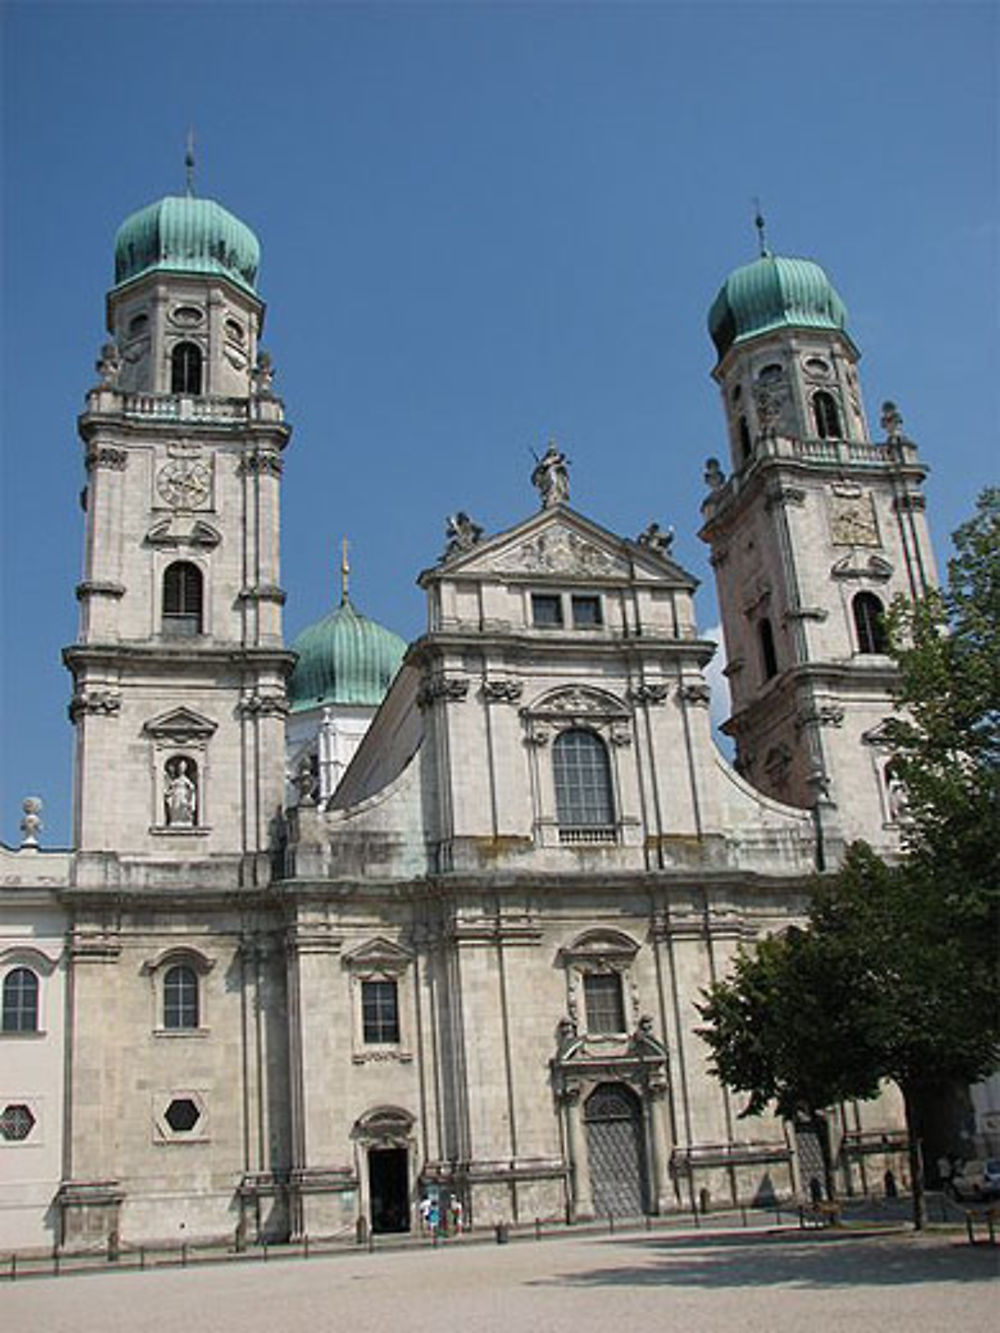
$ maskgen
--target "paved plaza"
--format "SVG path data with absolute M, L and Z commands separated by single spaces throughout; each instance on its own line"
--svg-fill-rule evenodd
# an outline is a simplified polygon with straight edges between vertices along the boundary
M 515 1241 L 505 1246 L 459 1241 L 441 1247 L 338 1254 L 302 1259 L 123 1272 L 107 1272 L 0 1283 L 0 1313 L 5 1327 L 35 1328 L 50 1333 L 170 1332 L 271 1333 L 278 1328 L 380 1333 L 396 1328 L 409 1333 L 509 1333 L 513 1330 L 543 1330 L 547 1333 L 606 1333 L 629 1321 L 646 1321 L 649 1329 L 672 1328 L 724 1333 L 745 1329 L 793 1333 L 871 1329 L 884 1333 L 996 1326 L 1000 1249 L 969 1245 L 958 1234 L 861 1236 L 791 1232 L 772 1234 L 741 1231 L 726 1234 L 594 1235 Z

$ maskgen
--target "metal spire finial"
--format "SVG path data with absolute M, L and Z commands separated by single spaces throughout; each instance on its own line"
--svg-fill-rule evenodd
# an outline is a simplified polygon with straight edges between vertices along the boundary
M 187 134 L 185 157 L 186 189 L 186 194 L 189 198 L 194 195 L 194 173 L 195 165 L 194 142 L 194 133 L 193 128 L 189 128 Z
M 349 599 L 349 581 L 350 567 L 348 559 L 348 540 L 346 536 L 342 538 L 341 549 L 341 562 L 340 566 L 341 582 L 341 605 L 345 605 Z
M 765 228 L 765 220 L 762 213 L 759 198 L 755 198 L 754 201 L 755 212 L 754 223 L 758 233 L 760 257 L 767 257 L 770 253 L 766 245 Z

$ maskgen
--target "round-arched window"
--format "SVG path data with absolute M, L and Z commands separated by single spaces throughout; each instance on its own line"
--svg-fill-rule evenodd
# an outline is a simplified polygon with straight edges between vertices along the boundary
M 192 342 L 184 341 L 175 345 L 171 354 L 171 392 L 176 394 L 193 395 L 200 395 L 202 391 L 202 352 L 199 346 Z
M 839 412 L 834 396 L 825 390 L 820 390 L 813 397 L 812 402 L 814 419 L 818 436 L 824 439 L 842 439 L 842 432 Z
M 857 652 L 864 654 L 885 654 L 888 650 L 888 639 L 885 625 L 883 604 L 875 594 L 865 591 L 857 593 L 853 600 L 852 607 L 856 634 Z
M 615 829 L 615 817 L 610 762 L 604 742 L 592 731 L 573 727 L 560 733 L 553 745 L 553 769 L 557 819 L 563 840 L 572 840 L 574 832 L 584 836 L 589 832 Z
M 197 1029 L 199 1025 L 199 985 L 197 973 L 191 966 L 184 964 L 171 966 L 165 973 L 163 983 L 163 1025 L 166 1030 Z

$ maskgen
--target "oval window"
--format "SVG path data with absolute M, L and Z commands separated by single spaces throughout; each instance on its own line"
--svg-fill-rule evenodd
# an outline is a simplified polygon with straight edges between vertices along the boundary
M 171 317 L 174 323 L 185 326 L 193 326 L 203 321 L 203 311 L 195 306 L 183 305 L 174 309 Z

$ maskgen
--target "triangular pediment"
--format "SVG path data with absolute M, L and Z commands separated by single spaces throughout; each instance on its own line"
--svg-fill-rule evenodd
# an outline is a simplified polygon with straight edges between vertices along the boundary
M 342 960 L 345 966 L 355 971 L 401 972 L 411 963 L 413 956 L 411 951 L 384 937 L 378 936 L 371 939 L 344 954 Z
M 862 733 L 862 740 L 864 744 L 880 748 L 889 748 L 893 743 L 888 732 L 888 720 L 887 718 L 874 727 Z
M 197 739 L 207 739 L 217 730 L 217 723 L 208 718 L 185 707 L 180 707 L 164 713 L 146 722 L 143 729 L 146 734 L 156 739 L 182 743 Z
M 422 584 L 440 577 L 503 579 L 523 579 L 537 582 L 546 578 L 575 579 L 588 583 L 636 581 L 680 584 L 694 589 L 697 581 L 658 548 L 615 535 L 562 504 L 540 512 L 497 536 L 481 538 L 468 548 L 447 554 L 435 569 L 426 571 L 421 578 Z

